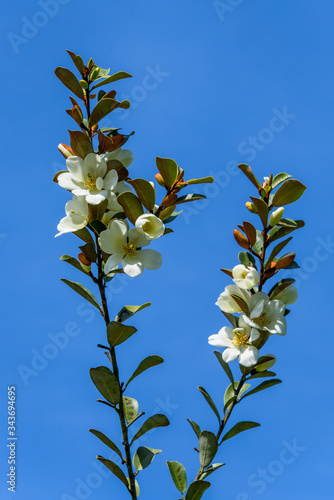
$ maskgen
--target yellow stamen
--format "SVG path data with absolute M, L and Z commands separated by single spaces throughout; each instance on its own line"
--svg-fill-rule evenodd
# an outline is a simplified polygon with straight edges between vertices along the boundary
M 243 346 L 248 345 L 249 337 L 248 335 L 244 333 L 244 329 L 242 328 L 237 328 L 233 330 L 234 336 L 233 340 L 232 341 L 233 345 L 238 348 Z
M 265 313 L 262 313 L 259 317 L 256 318 L 252 318 L 252 321 L 262 328 L 263 327 L 267 324 L 267 318 Z
M 150 224 L 148 221 L 144 223 L 142 227 L 143 231 L 147 232 L 150 228 Z
M 126 255 L 131 256 L 135 256 L 137 248 L 135 244 L 130 242 L 123 246 L 123 249 Z
M 90 174 L 88 174 L 87 177 L 86 182 L 85 180 L 84 184 L 88 189 L 96 189 L 96 178 L 94 177 Z

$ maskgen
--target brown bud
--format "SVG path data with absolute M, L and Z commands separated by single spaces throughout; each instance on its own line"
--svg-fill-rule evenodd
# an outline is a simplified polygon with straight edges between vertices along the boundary
M 239 230 L 235 229 L 234 229 L 233 233 L 236 240 L 240 247 L 241 246 L 243 248 L 248 250 L 250 246 L 248 241 L 247 239 Z

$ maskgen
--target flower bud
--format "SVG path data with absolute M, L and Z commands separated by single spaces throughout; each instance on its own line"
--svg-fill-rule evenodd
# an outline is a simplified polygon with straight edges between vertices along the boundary
M 66 159 L 70 157 L 70 156 L 74 156 L 74 153 L 72 149 L 68 146 L 65 144 L 61 143 L 58 145 L 58 149 L 61 153 Z
M 247 203 L 246 201 L 246 206 L 249 211 L 254 214 L 257 214 L 258 212 L 258 211 L 255 205 L 252 203 L 248 201 Z
M 78 255 L 78 259 L 81 265 L 81 266 L 85 272 L 89 273 L 91 270 L 91 262 L 85 257 L 83 253 L 81 253 Z
M 271 213 L 269 220 L 269 225 L 273 227 L 274 226 L 280 221 L 283 215 L 284 211 L 284 207 L 280 207 L 275 210 L 275 211 Z
M 155 174 L 155 178 L 159 185 L 163 187 L 166 187 L 165 183 L 160 173 L 156 173 L 158 174 Z

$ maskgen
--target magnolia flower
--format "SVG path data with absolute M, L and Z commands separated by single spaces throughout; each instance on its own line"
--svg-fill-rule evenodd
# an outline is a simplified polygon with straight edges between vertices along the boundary
M 106 153 L 103 156 L 106 162 L 113 160 L 117 160 L 117 161 L 121 162 L 124 167 L 127 168 L 131 165 L 134 160 L 132 151 L 128 149 L 121 149 L 121 148 L 114 151 Z
M 147 213 L 142 215 L 138 217 L 135 223 L 135 226 L 139 233 L 143 234 L 147 238 L 150 240 L 155 239 L 161 237 L 164 233 L 165 227 L 162 221 L 157 217 L 151 213 Z
M 73 196 L 73 199 L 67 202 L 65 206 L 66 217 L 62 218 L 57 227 L 59 233 L 55 235 L 56 237 L 62 234 L 76 231 L 85 227 L 88 223 L 88 206 L 86 201 L 83 196 Z
M 252 288 L 258 284 L 259 280 L 259 275 L 257 271 L 254 267 L 247 267 L 241 264 L 239 264 L 233 268 L 232 272 L 233 278 L 234 283 L 240 288 L 248 290 Z
M 231 294 L 235 295 L 245 302 L 247 305 L 249 298 L 249 296 L 247 292 L 235 285 L 229 285 L 225 287 L 224 293 L 223 291 L 218 298 L 216 303 L 223 312 L 232 313 L 241 313 L 242 310 L 237 303 L 233 298 Z
M 272 334 L 285 335 L 287 327 L 286 320 L 284 316 L 285 308 L 285 304 L 279 300 L 270 300 L 267 294 L 263 292 L 258 292 L 251 296 L 248 303 L 249 313 L 249 317 L 243 313 L 242 318 L 250 327 L 260 330 L 264 330 Z
M 257 348 L 250 344 L 258 339 L 260 334 L 256 329 L 252 328 L 240 317 L 238 325 L 238 328 L 233 329 L 232 327 L 224 327 L 216 334 L 210 336 L 208 340 L 209 344 L 219 347 L 227 347 L 223 353 L 223 360 L 228 363 L 239 357 L 239 364 L 248 367 L 254 366 L 257 363 L 259 352 Z
M 296 301 L 298 297 L 298 291 L 296 286 L 294 285 L 290 285 L 282 291 L 278 293 L 275 297 L 276 300 L 278 300 L 282 301 L 285 305 L 294 304 Z
M 162 257 L 160 253 L 154 250 L 146 249 L 142 250 L 142 247 L 148 246 L 150 242 L 146 237 L 141 234 L 134 228 L 128 230 L 128 226 L 125 222 L 118 220 L 113 220 L 107 230 L 101 232 L 99 239 L 99 244 L 102 250 L 110 255 L 105 264 L 104 273 L 107 274 L 117 265 L 122 263 L 123 269 L 126 274 L 132 277 L 140 276 L 145 268 L 151 270 L 157 270 L 161 265 L 162 261 Z
M 109 191 L 114 189 L 117 185 L 118 175 L 115 169 L 109 170 L 104 159 L 100 156 L 94 153 L 89 153 L 84 160 L 76 156 L 69 157 L 66 161 L 66 165 L 69 172 L 63 173 L 58 176 L 58 182 L 60 186 L 71 191 L 74 195 L 81 196 L 85 196 L 86 202 L 95 206 L 105 200 L 108 196 Z
M 107 208 L 114 213 L 123 212 L 123 207 L 119 204 L 117 200 L 117 196 L 125 192 L 133 192 L 132 187 L 123 181 L 120 182 L 119 181 L 113 191 L 110 191 L 108 195 L 108 204 Z

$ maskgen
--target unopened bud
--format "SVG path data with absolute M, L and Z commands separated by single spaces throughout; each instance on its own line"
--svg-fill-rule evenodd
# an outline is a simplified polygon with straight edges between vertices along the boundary
M 258 211 L 255 205 L 252 203 L 248 201 L 247 203 L 246 201 L 246 206 L 251 213 L 256 214 L 258 213 Z
M 84 80 L 80 80 L 80 84 L 83 89 L 87 89 L 88 87 L 88 83 Z
M 274 226 L 281 220 L 284 212 L 284 207 L 280 207 L 275 210 L 275 211 L 271 213 L 269 220 L 269 225 L 273 227 Z
M 91 270 L 91 262 L 85 257 L 83 253 L 81 253 L 78 255 L 78 259 L 81 265 L 81 266 L 85 272 L 89 273 Z
M 155 174 L 155 178 L 159 185 L 163 187 L 166 187 L 165 183 L 160 173 L 156 173 L 158 174 Z
M 248 250 L 250 246 L 250 245 L 247 239 L 239 230 L 235 229 L 233 232 L 235 238 L 238 244 L 243 248 Z
M 73 151 L 74 150 L 65 144 L 61 143 L 58 145 L 58 149 L 61 153 L 66 159 L 70 157 L 71 156 L 75 156 Z

